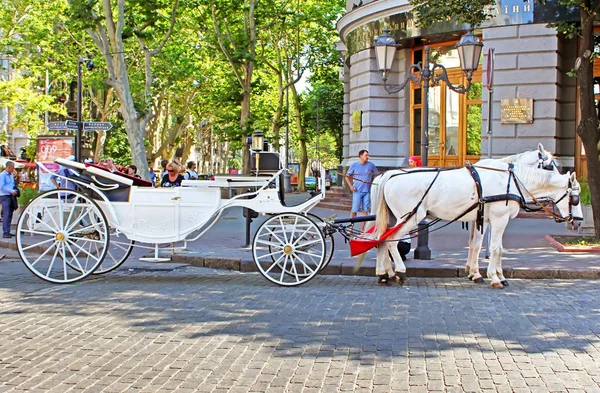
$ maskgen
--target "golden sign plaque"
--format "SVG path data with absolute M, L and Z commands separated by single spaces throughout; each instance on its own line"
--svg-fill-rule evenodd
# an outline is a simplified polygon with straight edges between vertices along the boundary
M 362 130 L 362 111 L 356 111 L 352 113 L 352 131 L 354 132 L 358 132 Z
M 512 99 L 501 99 L 501 124 L 529 124 L 533 123 L 533 98 L 516 98 Z

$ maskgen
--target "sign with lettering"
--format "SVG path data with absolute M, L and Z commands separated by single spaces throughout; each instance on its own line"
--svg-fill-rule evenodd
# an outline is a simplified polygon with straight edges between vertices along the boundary
M 362 111 L 356 111 L 352 113 L 352 131 L 354 132 L 358 132 L 362 130 Z
M 512 99 L 501 99 L 501 124 L 529 124 L 533 123 L 533 98 L 516 98 Z

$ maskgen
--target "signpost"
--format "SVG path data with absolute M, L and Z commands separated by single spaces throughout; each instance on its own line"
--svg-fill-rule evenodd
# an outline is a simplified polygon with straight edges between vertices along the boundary
M 57 131 L 65 131 L 72 130 L 77 131 L 76 142 L 76 152 L 80 161 L 81 157 L 80 158 L 81 150 L 81 136 L 82 132 L 87 131 L 108 131 L 113 128 L 113 124 L 109 122 L 83 122 L 71 120 L 68 120 L 64 122 L 48 122 L 47 126 L 46 126 L 48 130 Z
M 112 129 L 113 127 L 112 123 L 108 122 L 84 122 L 83 125 L 83 130 L 86 131 L 108 131 Z
M 78 121 L 68 120 L 65 122 L 67 129 L 72 130 L 78 130 Z
M 67 130 L 69 129 L 66 124 L 65 122 L 48 122 L 47 127 L 48 130 L 57 131 Z

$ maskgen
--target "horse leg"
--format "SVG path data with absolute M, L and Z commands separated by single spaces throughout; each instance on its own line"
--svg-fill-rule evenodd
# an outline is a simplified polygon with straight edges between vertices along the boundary
M 502 250 L 502 237 L 509 220 L 509 215 L 506 214 L 501 216 L 490 217 L 490 229 L 491 233 L 490 240 L 490 260 L 487 272 L 488 278 L 492 279 L 491 286 L 494 288 L 502 288 L 504 287 L 498 274 L 498 270 L 497 266 L 501 266 Z
M 399 241 L 388 242 L 390 246 L 390 250 L 395 266 L 394 276 L 397 283 L 402 287 L 407 278 L 406 273 L 406 267 L 402 259 L 397 247 Z M 394 238 L 398 238 L 395 235 Z
M 469 276 L 473 282 L 480 283 L 484 282 L 483 278 L 480 273 L 479 268 L 479 258 L 484 236 L 486 230 L 488 225 L 485 222 L 483 228 L 483 233 L 475 228 L 472 228 L 472 236 L 470 240 L 469 249 L 469 253 L 470 261 L 468 258 L 467 264 L 470 265 L 470 269 Z
M 472 280 L 473 276 L 471 270 L 473 254 L 473 247 L 474 227 L 473 222 L 471 222 L 471 226 L 469 229 L 469 249 L 466 263 L 465 267 L 465 271 L 469 280 Z

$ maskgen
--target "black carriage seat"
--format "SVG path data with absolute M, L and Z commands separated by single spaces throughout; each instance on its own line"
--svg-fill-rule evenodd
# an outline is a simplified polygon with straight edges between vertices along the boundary
M 100 169 L 96 166 L 92 164 L 86 164 L 86 170 L 81 174 L 81 178 L 101 189 L 108 200 L 112 202 L 129 202 L 131 189 L 133 181 L 116 174 L 112 173 L 108 170 Z M 96 193 L 92 191 L 92 197 L 95 199 L 103 199 Z
M 91 167 L 90 164 L 84 164 L 60 158 L 56 158 L 55 163 L 70 169 L 74 174 L 73 179 L 77 181 L 95 185 L 103 191 L 109 201 L 116 202 L 128 202 L 130 194 L 131 186 L 133 183 L 131 180 L 123 178 L 108 171 L 104 171 L 95 167 Z M 102 200 L 101 196 L 87 188 L 81 186 L 77 188 L 84 193 L 90 195 L 93 199 Z

